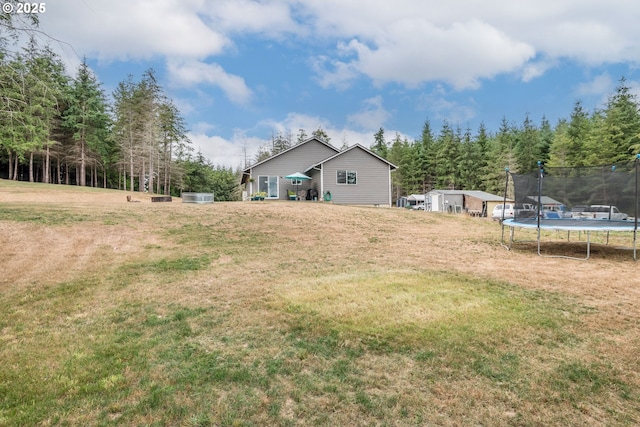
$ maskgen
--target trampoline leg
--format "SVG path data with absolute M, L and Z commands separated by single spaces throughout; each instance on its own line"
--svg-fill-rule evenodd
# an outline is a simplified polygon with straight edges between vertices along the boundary
M 590 231 L 587 231 L 587 254 L 585 260 L 589 259 L 590 255 Z
M 515 229 L 514 227 L 510 227 L 510 234 L 509 251 L 510 249 L 511 251 L 514 240 L 515 233 Z
M 502 223 L 501 228 L 501 246 L 508 250 L 511 250 L 513 241 L 514 228 L 513 227 L 509 227 L 510 230 L 509 235 L 509 241 L 508 246 L 506 243 L 504 238 L 505 232 L 505 227 Z

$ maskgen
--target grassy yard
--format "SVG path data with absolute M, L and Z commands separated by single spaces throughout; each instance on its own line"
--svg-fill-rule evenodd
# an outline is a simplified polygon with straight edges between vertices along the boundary
M 147 196 L 133 194 L 141 203 L 128 203 L 124 192 L 0 181 L 0 426 L 148 425 L 153 426 L 482 426 L 631 426 L 640 424 L 640 268 L 627 250 L 595 245 L 589 262 L 537 257 L 535 244 L 520 244 L 512 252 L 500 247 L 500 225 L 483 219 L 396 209 L 340 206 L 323 203 L 281 202 L 216 203 L 209 205 L 150 203 Z M 551 250 L 583 250 L 579 243 L 558 242 Z

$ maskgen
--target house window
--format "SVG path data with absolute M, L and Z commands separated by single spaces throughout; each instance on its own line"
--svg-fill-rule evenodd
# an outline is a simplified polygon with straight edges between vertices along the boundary
M 349 170 L 337 170 L 337 184 L 346 184 L 353 185 L 357 184 L 357 171 Z
M 292 179 L 291 181 L 293 186 L 298 186 L 302 185 L 302 180 L 298 179 Z

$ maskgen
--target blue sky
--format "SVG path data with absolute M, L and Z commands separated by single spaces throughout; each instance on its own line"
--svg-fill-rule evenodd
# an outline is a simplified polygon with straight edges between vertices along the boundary
M 537 124 L 544 115 L 554 125 L 559 118 L 568 117 L 577 99 L 589 110 L 603 106 L 623 75 L 634 92 L 639 94 L 640 26 L 640 3 L 630 0 L 451 0 L 447 2 L 428 0 L 59 0 L 46 3 L 46 12 L 40 15 L 42 31 L 65 43 L 51 42 L 73 74 L 84 55 L 108 94 L 130 73 L 138 79 L 146 69 L 154 67 L 167 94 L 173 99 L 187 121 L 193 146 L 215 164 L 239 167 L 277 132 L 297 134 L 301 127 L 309 133 L 322 126 L 335 146 L 358 143 L 370 147 L 375 132 L 382 126 L 389 141 L 397 133 L 410 139 L 418 137 L 426 119 L 437 134 L 443 121 L 476 132 L 481 122 L 492 132 L 497 130 L 503 117 L 520 124 L 527 115 Z

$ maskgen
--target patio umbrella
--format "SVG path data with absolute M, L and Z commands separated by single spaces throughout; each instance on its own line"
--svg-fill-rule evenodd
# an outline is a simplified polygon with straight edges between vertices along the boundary
M 300 172 L 297 172 L 292 174 L 285 176 L 286 179 L 288 179 L 292 180 L 292 184 L 294 187 L 297 186 L 301 185 L 302 181 L 311 180 L 312 178 Z M 289 199 L 294 201 L 297 197 L 298 198 L 295 191 L 294 193 L 293 190 L 289 193 Z
M 285 176 L 286 179 L 297 180 L 308 180 L 312 179 L 312 178 L 300 172 L 297 172 L 290 175 Z

